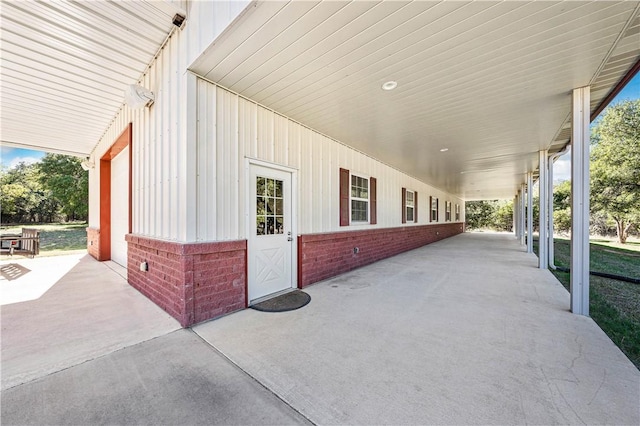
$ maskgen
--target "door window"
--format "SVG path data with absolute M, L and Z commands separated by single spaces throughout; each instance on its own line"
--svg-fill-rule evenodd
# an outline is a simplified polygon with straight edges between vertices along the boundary
M 256 179 L 256 235 L 261 235 L 284 234 L 284 214 L 283 181 L 281 180 L 257 176 Z

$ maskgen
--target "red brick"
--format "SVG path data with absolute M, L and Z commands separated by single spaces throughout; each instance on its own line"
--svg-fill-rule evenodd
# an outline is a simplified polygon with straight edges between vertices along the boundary
M 233 241 L 183 244 L 140 236 L 128 235 L 126 239 L 129 245 L 128 260 L 132 266 L 129 270 L 129 282 L 158 305 L 177 319 L 183 326 L 187 326 L 244 308 L 246 280 L 244 272 L 246 267 L 246 241 Z M 149 263 L 149 272 L 142 272 L 136 267 L 143 259 Z
M 463 232 L 463 226 L 459 223 L 447 223 L 445 224 L 421 225 L 408 227 L 377 229 L 306 235 L 299 236 L 300 261 L 298 266 L 300 281 L 299 286 L 302 287 L 397 254 Z M 358 254 L 354 254 L 352 249 L 357 246 L 360 250 Z

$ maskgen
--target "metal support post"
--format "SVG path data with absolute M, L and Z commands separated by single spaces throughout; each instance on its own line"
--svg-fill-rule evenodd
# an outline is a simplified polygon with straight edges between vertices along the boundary
M 554 257 L 554 220 L 553 216 L 554 210 L 553 185 L 553 171 L 555 154 L 548 157 L 548 190 L 547 194 L 548 202 L 548 247 L 547 251 L 548 255 L 548 267 L 555 270 Z
M 572 217 L 571 252 L 570 291 L 571 297 L 571 311 L 576 314 L 589 316 L 589 197 L 590 191 L 589 168 L 590 118 L 590 86 L 573 89 L 572 128 L 572 135 L 571 142 L 572 156 L 571 173 L 572 177 L 571 192 L 572 204 L 571 213 Z
M 525 207 L 526 203 L 526 191 L 525 193 L 526 184 L 522 183 L 520 193 L 521 194 L 520 207 L 520 212 L 519 210 L 520 216 L 520 244 L 525 246 L 526 242 L 525 240 L 526 234 L 525 229 L 525 217 L 526 211 Z
M 518 203 L 519 201 L 518 194 L 514 197 L 513 206 L 513 222 L 514 234 L 516 239 L 519 238 L 519 228 L 518 217 L 519 219 L 518 212 Z
M 529 172 L 527 175 L 527 253 L 533 253 L 533 173 Z
M 547 162 L 548 160 L 547 151 L 539 151 L 539 205 L 539 234 L 538 257 L 539 260 L 538 265 L 540 269 L 548 269 L 548 263 L 547 252 L 548 246 L 548 231 L 547 227 L 549 211 L 548 208 L 547 189 L 548 171 Z

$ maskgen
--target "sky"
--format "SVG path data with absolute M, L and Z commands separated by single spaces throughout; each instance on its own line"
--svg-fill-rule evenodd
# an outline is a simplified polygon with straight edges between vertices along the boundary
M 39 161 L 45 154 L 44 152 L 25 149 L 14 148 L 2 146 L 0 149 L 0 162 L 2 166 L 11 169 L 21 162 L 25 162 L 27 164 L 31 164 Z
M 3 167 L 12 168 L 21 162 L 29 164 L 39 161 L 45 154 L 44 152 L 25 149 L 13 148 L 3 146 L 0 150 L 0 163 Z M 614 103 L 625 100 L 631 100 L 640 99 L 640 73 L 636 75 L 614 99 L 612 103 Z M 570 180 L 571 160 L 570 151 L 558 159 L 554 164 L 554 181 Z
M 626 100 L 635 100 L 640 99 L 640 73 L 637 74 L 613 100 L 611 104 Z M 554 182 L 557 182 L 566 180 L 570 180 L 571 162 L 571 153 L 570 152 L 560 157 L 554 164 Z M 603 114 L 601 113 L 599 117 Z M 595 121 L 597 121 L 597 117 Z

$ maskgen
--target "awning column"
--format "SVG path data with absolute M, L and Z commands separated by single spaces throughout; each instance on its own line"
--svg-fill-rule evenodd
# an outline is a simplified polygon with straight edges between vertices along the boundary
M 538 263 L 540 269 L 548 269 L 548 260 L 547 255 L 548 243 L 547 239 L 548 235 L 547 228 L 549 210 L 548 209 L 547 189 L 548 171 L 547 162 L 548 160 L 547 151 L 539 151 L 539 230 Z
M 554 210 L 553 187 L 553 160 L 557 154 L 548 156 L 548 177 L 548 189 L 547 193 L 548 203 L 548 250 L 547 248 L 548 256 L 548 265 L 554 269 L 555 269 L 554 256 L 554 222 L 553 216 Z
M 520 193 L 521 197 L 520 198 L 520 207 L 519 211 L 520 215 L 520 244 L 525 246 L 526 228 L 525 218 L 526 210 L 526 185 L 524 182 L 521 186 Z
M 519 223 L 519 193 L 517 193 L 514 198 L 513 205 L 513 216 L 514 230 L 515 238 L 518 239 L 519 237 L 520 228 Z
M 527 253 L 533 253 L 533 189 L 533 173 L 529 172 L 527 175 Z
M 572 128 L 572 136 L 571 140 L 572 158 L 571 171 L 572 181 L 571 185 L 572 203 L 571 214 L 572 218 L 571 233 L 571 266 L 570 279 L 571 311 L 576 314 L 588 316 L 589 312 L 589 198 L 590 190 L 589 167 L 590 117 L 590 86 L 573 89 Z
M 516 204 L 517 196 L 514 196 L 514 198 L 512 202 L 513 203 L 512 218 L 512 227 L 514 235 L 518 236 L 517 235 L 517 227 L 515 219 L 516 217 L 516 210 L 515 208 Z

